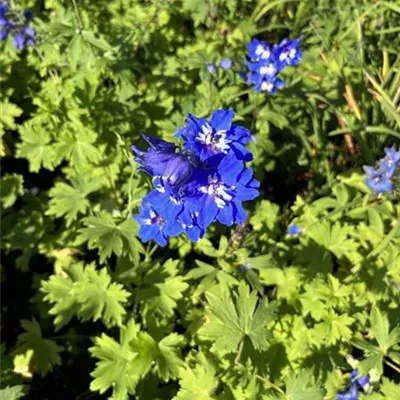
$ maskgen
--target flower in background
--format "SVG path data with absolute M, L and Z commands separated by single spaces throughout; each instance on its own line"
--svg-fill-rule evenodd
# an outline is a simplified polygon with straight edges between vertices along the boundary
M 208 73 L 212 74 L 216 74 L 216 68 L 214 63 L 207 63 L 206 68 L 208 72 Z
M 225 70 L 229 70 L 232 66 L 232 61 L 230 59 L 224 58 L 226 59 L 221 60 L 220 64 L 219 64 L 221 68 L 223 68 Z
M 285 66 L 294 66 L 298 65 L 302 57 L 302 53 L 300 49 L 299 50 L 300 39 L 295 40 L 283 39 L 279 44 L 274 46 L 273 52 L 277 60 Z
M 287 234 L 290 235 L 298 235 L 302 233 L 302 230 L 298 225 L 294 224 L 292 225 L 290 225 L 287 229 Z
M 358 370 L 356 369 L 352 371 L 350 378 L 351 382 L 350 384 L 347 392 L 339 393 L 336 394 L 336 400 L 358 400 L 359 398 L 359 392 L 358 387 L 361 387 L 364 391 L 367 389 L 369 382 L 369 378 L 366 376 L 362 376 L 358 377 Z
M 297 65 L 301 58 L 302 54 L 299 48 L 300 39 L 294 40 L 284 39 L 282 42 L 271 47 L 268 43 L 260 41 L 255 38 L 247 45 L 249 61 L 245 61 L 248 70 L 247 77 L 247 83 L 249 86 L 254 85 L 256 93 L 264 91 L 269 94 L 273 94 L 279 89 L 285 86 L 285 82 L 277 76 L 288 66 Z
M 35 31 L 30 27 L 23 24 L 18 20 L 14 19 L 10 19 L 7 15 L 8 11 L 8 2 L 3 1 L 0 6 L 0 41 L 7 39 L 8 35 L 14 36 L 14 45 L 17 49 L 22 50 L 27 46 L 33 46 L 35 43 Z M 33 17 L 33 13 L 29 10 L 24 10 L 24 18 L 26 23 L 30 21 Z
M 397 168 L 400 164 L 400 151 L 397 151 L 393 148 L 385 148 L 384 150 L 386 155 L 379 161 L 377 167 L 367 166 L 362 167 L 366 173 L 365 181 L 369 188 L 377 194 L 379 194 L 392 191 L 393 187 L 393 179 L 395 176 Z
M 209 121 L 189 114 L 187 120 L 187 125 L 179 130 L 175 136 L 184 140 L 184 150 L 177 152 L 174 144 L 158 139 L 142 135 L 150 145 L 146 152 L 133 145 L 132 149 L 136 154 L 135 161 L 140 165 L 138 169 L 142 170 L 153 176 L 153 190 L 143 200 L 139 215 L 133 216 L 140 226 L 139 237 L 145 242 L 152 239 L 162 246 L 167 245 L 167 238 L 185 232 L 192 242 L 204 236 L 209 225 L 216 221 L 228 226 L 245 223 L 246 213 L 242 205 L 243 201 L 251 200 L 258 196 L 259 182 L 253 178 L 253 171 L 243 163 L 252 159 L 252 154 L 243 146 L 249 142 L 251 135 L 246 128 L 231 124 L 234 114 L 232 110 L 216 110 Z

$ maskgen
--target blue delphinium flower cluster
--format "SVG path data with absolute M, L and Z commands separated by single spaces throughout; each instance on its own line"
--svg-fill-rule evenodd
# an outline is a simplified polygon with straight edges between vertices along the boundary
M 397 151 L 393 148 L 385 148 L 384 150 L 386 155 L 379 161 L 377 167 L 367 166 L 363 167 L 366 173 L 366 177 L 365 181 L 370 189 L 377 194 L 388 192 L 392 191 L 393 187 L 393 180 L 395 179 L 397 167 L 400 165 L 400 151 Z
M 356 377 L 358 376 L 358 370 L 356 369 L 352 371 L 350 378 L 351 382 L 350 384 L 347 392 L 341 393 L 336 394 L 336 400 L 358 400 L 359 398 L 359 394 L 358 387 L 360 387 L 364 390 L 366 389 L 369 383 L 369 378 L 365 376 Z
M 0 6 L 0 40 L 3 41 L 7 39 L 8 35 L 14 36 L 14 45 L 17 49 L 21 50 L 25 49 L 26 45 L 33 46 L 35 42 L 35 31 L 30 27 L 21 23 L 19 19 L 14 12 L 10 12 L 7 1 L 3 1 Z M 26 24 L 33 18 L 33 13 L 29 10 L 24 10 L 24 18 Z
M 248 68 L 247 79 L 248 86 L 255 85 L 255 92 L 265 91 L 270 94 L 274 93 L 280 88 L 285 86 L 285 82 L 277 76 L 288 66 L 293 66 L 298 65 L 302 55 L 299 45 L 301 39 L 293 40 L 285 39 L 271 47 L 267 42 L 257 40 L 255 37 L 247 46 L 248 50 L 248 56 L 250 60 L 245 62 Z
M 140 224 L 139 236 L 144 243 L 153 238 L 161 247 L 167 245 L 167 238 L 185 232 L 191 241 L 196 241 L 204 235 L 209 225 L 216 221 L 228 226 L 245 223 L 246 213 L 242 205 L 243 201 L 251 200 L 258 196 L 259 182 L 253 178 L 253 171 L 245 166 L 245 162 L 252 160 L 252 155 L 244 146 L 250 141 L 251 133 L 244 127 L 232 124 L 234 111 L 221 109 L 214 112 L 210 119 L 198 118 L 189 114 L 184 127 L 178 130 L 175 136 L 183 140 L 183 149 L 179 150 L 172 143 L 142 135 L 150 145 L 146 152 L 132 145 L 132 149 L 136 154 L 135 161 L 140 164 L 139 168 L 154 177 L 153 181 L 154 189 L 143 200 L 139 214 L 133 217 Z

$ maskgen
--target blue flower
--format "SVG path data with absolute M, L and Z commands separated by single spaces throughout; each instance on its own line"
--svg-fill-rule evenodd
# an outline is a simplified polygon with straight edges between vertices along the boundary
M 359 392 L 355 383 L 352 383 L 350 386 L 348 391 L 343 393 L 340 393 L 336 394 L 336 400 L 358 400 L 359 396 Z
M 255 92 L 258 92 L 265 91 L 269 94 L 273 94 L 277 92 L 276 91 L 285 86 L 285 82 L 279 78 L 275 77 L 268 79 L 262 79 L 258 80 L 255 84 Z
M 230 59 L 224 58 L 226 59 L 221 60 L 220 64 L 221 68 L 226 69 L 224 70 L 229 70 L 232 66 L 232 61 Z
M 30 27 L 21 25 L 19 21 L 15 21 L 11 19 L 7 18 L 6 14 L 8 10 L 8 3 L 4 1 L 0 6 L 0 41 L 6 40 L 9 34 L 14 34 L 14 45 L 17 49 L 21 50 L 25 49 L 26 45 L 33 46 L 35 43 L 35 31 Z M 25 15 L 29 15 L 30 10 L 25 10 Z M 25 19 L 28 21 L 33 15 L 31 12 L 31 17 Z
M 292 225 L 290 225 L 287 229 L 287 234 L 290 235 L 298 235 L 302 233 L 302 230 L 298 225 L 294 224 Z
M 6 20 L 2 19 L 0 19 L 0 41 L 6 40 L 8 36 L 9 32 L 10 34 L 10 29 L 8 25 L 6 24 Z
M 380 194 L 384 192 L 390 192 L 393 186 L 391 181 L 385 170 L 380 169 L 376 169 L 370 166 L 364 166 L 363 168 L 366 173 L 366 177 L 365 181 L 370 189 L 374 191 L 376 194 Z
M 248 55 L 252 61 L 268 60 L 271 57 L 272 53 L 271 49 L 268 43 L 257 40 L 259 39 L 254 38 L 247 46 L 248 51 Z
M 180 223 L 174 218 L 168 218 L 168 215 L 162 216 L 160 212 L 156 210 L 148 204 L 144 202 L 140 207 L 140 214 L 133 217 L 140 225 L 139 234 L 140 239 L 145 243 L 152 239 L 161 246 L 165 246 L 167 243 L 167 238 L 170 236 L 176 236 L 180 234 L 183 229 Z
M 35 42 L 34 41 L 35 33 L 33 29 L 29 27 L 22 27 L 24 28 L 19 28 L 18 27 L 16 36 L 14 38 L 14 45 L 17 49 L 21 50 L 25 50 L 26 45 L 33 46 Z
M 380 160 L 379 164 L 381 168 L 385 171 L 386 171 L 387 176 L 392 177 L 397 167 L 400 163 L 400 151 L 397 152 L 394 148 L 384 148 L 384 149 L 386 156 Z
M 291 65 L 298 65 L 302 57 L 302 53 L 299 46 L 301 39 L 294 40 L 284 39 L 278 44 L 273 47 L 273 52 L 279 62 L 283 64 L 283 67 Z
M 358 400 L 359 396 L 358 386 L 365 390 L 365 389 L 369 382 L 369 378 L 366 376 L 362 376 L 358 377 L 358 370 L 356 369 L 352 371 L 350 378 L 351 382 L 349 388 L 347 392 L 341 393 L 336 394 L 336 400 Z
M 279 44 L 273 46 L 272 51 L 270 44 L 254 39 L 247 45 L 248 51 L 248 56 L 251 61 L 244 61 L 248 69 L 247 80 L 247 84 L 255 86 L 255 92 L 265 91 L 270 94 L 274 93 L 279 89 L 285 86 L 284 81 L 277 76 L 287 65 L 297 65 L 302 57 L 302 54 L 298 47 L 300 40 L 291 40 L 285 39 Z
M 206 68 L 208 72 L 208 73 L 212 74 L 216 74 L 216 68 L 214 64 L 215 63 L 207 63 Z
M 217 221 L 230 227 L 233 223 L 240 224 L 245 223 L 246 215 L 242 205 L 243 201 L 251 200 L 258 196 L 258 192 L 259 182 L 253 178 L 253 174 L 251 168 L 245 168 L 243 163 L 236 158 L 234 153 L 231 153 L 222 159 L 218 166 L 214 170 L 199 171 L 199 176 L 190 184 L 195 188 L 192 195 L 188 197 L 187 201 L 193 206 L 197 206 L 198 212 L 197 221 L 200 227 L 206 229 L 212 222 Z
M 240 126 L 231 125 L 234 114 L 232 110 L 216 110 L 209 121 L 189 114 L 186 126 L 178 131 L 176 136 L 183 139 L 185 150 L 176 152 L 176 148 L 172 143 L 142 135 L 150 145 L 146 152 L 132 145 L 133 150 L 136 154 L 135 161 L 140 164 L 139 169 L 143 170 L 154 177 L 153 181 L 154 189 L 144 197 L 139 215 L 134 216 L 140 225 L 139 236 L 144 242 L 153 239 L 162 246 L 167 245 L 167 238 L 185 232 L 192 242 L 204 236 L 209 225 L 216 221 L 228 226 L 245 222 L 246 214 L 242 205 L 243 201 L 251 200 L 258 196 L 259 182 L 253 178 L 253 171 L 243 163 L 253 157 L 244 146 L 250 139 L 251 135 L 248 130 Z
M 132 144 L 131 148 L 136 154 L 134 161 L 141 165 L 138 169 L 144 171 L 153 176 L 160 176 L 164 178 L 168 184 L 175 185 L 179 185 L 190 177 L 192 170 L 192 166 L 189 155 L 183 152 L 176 153 L 175 145 L 160 139 L 152 138 L 142 134 L 142 136 L 150 145 L 147 151 L 143 151 Z
M 33 12 L 31 10 L 27 9 L 25 9 L 24 12 L 24 16 L 27 21 L 29 21 L 33 19 Z
M 8 9 L 8 3 L 7 1 L 3 1 L 0 5 L 0 18 L 5 18 L 5 15 Z
M 400 164 L 400 151 L 398 152 L 393 148 L 385 148 L 385 156 L 378 163 L 377 167 L 367 166 L 362 167 L 366 173 L 365 181 L 370 189 L 377 194 L 379 194 L 392 191 L 393 187 L 392 179 L 395 174 L 397 169 Z
M 368 376 L 362 376 L 358 377 L 359 372 L 358 369 L 354 369 L 356 370 L 353 370 L 350 377 L 351 381 L 351 382 L 355 382 L 364 389 L 369 382 L 370 380 Z
M 188 150 L 199 156 L 201 162 L 208 160 L 215 164 L 219 161 L 221 157 L 233 151 L 239 160 L 252 161 L 252 154 L 244 146 L 250 141 L 251 135 L 249 131 L 244 127 L 231 124 L 234 117 L 234 113 L 231 109 L 227 110 L 220 109 L 214 112 L 210 120 L 195 117 L 189 113 L 185 127 L 180 129 L 175 136 L 185 140 L 184 147 Z M 218 157 L 211 160 L 214 155 Z

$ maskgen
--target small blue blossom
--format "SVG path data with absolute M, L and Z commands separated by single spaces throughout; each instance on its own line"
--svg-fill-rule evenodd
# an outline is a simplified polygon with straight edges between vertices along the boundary
M 154 189 L 144 197 L 139 215 L 133 216 L 140 226 L 139 237 L 145 242 L 152 239 L 162 246 L 167 245 L 167 238 L 185 232 L 191 241 L 196 241 L 204 235 L 209 225 L 216 221 L 228 226 L 245 223 L 246 213 L 241 202 L 251 200 L 258 196 L 259 182 L 253 178 L 253 172 L 243 164 L 252 158 L 251 154 L 244 146 L 250 140 L 251 134 L 246 128 L 231 124 L 234 114 L 232 110 L 216 110 L 209 121 L 189 114 L 186 126 L 178 131 L 176 136 L 184 140 L 184 150 L 178 152 L 175 145 L 166 141 L 141 135 L 150 144 L 146 152 L 133 145 L 132 149 L 136 154 L 135 161 L 140 165 L 138 169 L 146 172 L 154 177 L 153 182 Z
M 221 68 L 226 69 L 224 70 L 228 70 L 231 69 L 232 65 L 232 61 L 230 59 L 224 58 L 226 59 L 221 60 L 220 64 Z
M 209 73 L 213 75 L 214 74 L 216 74 L 216 68 L 214 63 L 207 63 L 206 68 L 208 72 Z
M 299 46 L 300 39 L 294 40 L 285 39 L 279 44 L 272 47 L 267 43 L 254 39 L 247 45 L 249 61 L 245 61 L 248 70 L 247 77 L 247 83 L 249 86 L 254 85 L 255 92 L 260 92 L 264 91 L 271 95 L 285 86 L 285 82 L 277 76 L 285 67 L 298 64 L 302 56 Z
M 293 66 L 298 65 L 302 57 L 302 53 L 299 48 L 299 44 L 301 39 L 294 40 L 284 39 L 279 44 L 274 46 L 273 52 L 279 62 L 284 66 Z
M 165 246 L 167 243 L 167 238 L 170 236 L 177 236 L 182 232 L 183 228 L 175 218 L 168 218 L 169 215 L 162 216 L 160 212 L 156 210 L 148 204 L 144 202 L 140 207 L 140 214 L 133 217 L 140 225 L 139 236 L 144 243 L 152 239 L 161 246 Z
M 207 161 L 216 163 L 225 155 L 232 151 L 234 152 L 239 160 L 252 161 L 252 154 L 244 146 L 250 141 L 251 135 L 249 131 L 244 127 L 231 124 L 234 117 L 234 113 L 231 109 L 227 110 L 220 109 L 214 112 L 210 120 L 195 117 L 189 113 L 185 127 L 180 129 L 175 136 L 185 140 L 184 147 L 198 156 L 202 162 Z M 210 159 L 215 156 L 218 156 L 212 160 Z
M 359 386 L 364 390 L 366 389 L 369 383 L 369 378 L 366 376 L 362 376 L 358 377 L 358 370 L 356 369 L 354 370 L 353 370 L 350 377 L 351 383 L 350 383 L 348 391 L 346 392 L 336 394 L 336 400 L 357 400 L 359 399 L 359 395 L 358 386 Z
M 14 36 L 14 47 L 20 50 L 24 50 L 26 46 L 33 46 L 35 43 L 35 31 L 31 27 L 22 25 L 19 21 L 7 18 L 8 4 L 6 1 L 3 1 L 0 6 L 0 40 L 2 41 L 7 39 L 10 34 Z M 32 19 L 33 15 L 31 11 L 25 9 L 24 15 L 27 22 Z
M 287 234 L 290 235 L 298 235 L 302 233 L 302 230 L 298 225 L 294 224 L 292 225 L 290 225 L 287 229 Z
M 248 51 L 248 55 L 253 62 L 257 62 L 261 60 L 267 60 L 271 57 L 272 53 L 271 49 L 268 43 L 257 40 L 259 39 L 254 38 L 247 46 Z
M 377 167 L 367 166 L 362 167 L 366 173 L 365 181 L 369 188 L 377 194 L 379 194 L 392 191 L 393 187 L 393 179 L 395 175 L 397 169 L 400 164 L 400 153 L 393 148 L 385 148 L 385 156 L 378 163 Z
M 359 392 L 355 383 L 352 383 L 350 386 L 348 391 L 343 393 L 340 393 L 336 394 L 336 400 L 358 400 L 359 398 Z

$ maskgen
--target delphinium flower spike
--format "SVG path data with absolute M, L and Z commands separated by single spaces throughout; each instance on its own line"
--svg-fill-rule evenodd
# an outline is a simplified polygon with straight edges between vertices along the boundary
M 15 12 L 10 14 L 9 6 L 7 1 L 3 1 L 0 6 L 0 41 L 6 40 L 9 35 L 14 36 L 14 45 L 17 49 L 22 50 L 28 45 L 33 46 L 35 42 L 35 31 L 30 27 L 26 25 L 33 18 L 33 13 L 29 10 L 25 10 L 23 15 L 20 19 L 15 17 Z M 21 21 L 25 21 L 24 25 Z
M 366 173 L 366 177 L 365 181 L 369 188 L 377 194 L 380 194 L 386 192 L 391 192 L 393 189 L 393 183 L 396 178 L 397 170 L 400 164 L 400 151 L 397 151 L 393 148 L 385 148 L 384 150 L 386 155 L 379 161 L 376 167 L 368 166 L 363 167 Z
M 166 245 L 168 237 L 185 232 L 191 241 L 196 241 L 204 235 L 209 225 L 216 221 L 228 226 L 243 223 L 247 217 L 241 202 L 251 200 L 258 196 L 259 182 L 253 178 L 253 171 L 245 166 L 245 162 L 252 160 L 252 155 L 244 146 L 250 140 L 251 134 L 246 128 L 232 124 L 234 114 L 232 110 L 216 110 L 209 120 L 188 115 L 185 127 L 179 129 L 175 136 L 183 139 L 183 150 L 178 150 L 174 144 L 158 139 L 142 135 L 150 145 L 146 152 L 133 145 L 132 149 L 136 154 L 135 161 L 139 164 L 139 168 L 152 176 L 154 189 L 144 198 L 139 215 L 133 217 L 140 224 L 139 237 L 145 242 L 152 239 L 162 246 Z
M 247 80 L 248 85 L 254 85 L 255 92 L 266 92 L 270 94 L 274 93 L 279 89 L 285 86 L 285 82 L 277 76 L 283 71 L 288 66 L 293 66 L 298 65 L 302 55 L 299 45 L 301 39 L 294 40 L 284 39 L 278 44 L 272 46 L 266 42 L 260 41 L 255 38 L 247 46 L 249 60 L 245 62 L 248 69 Z

